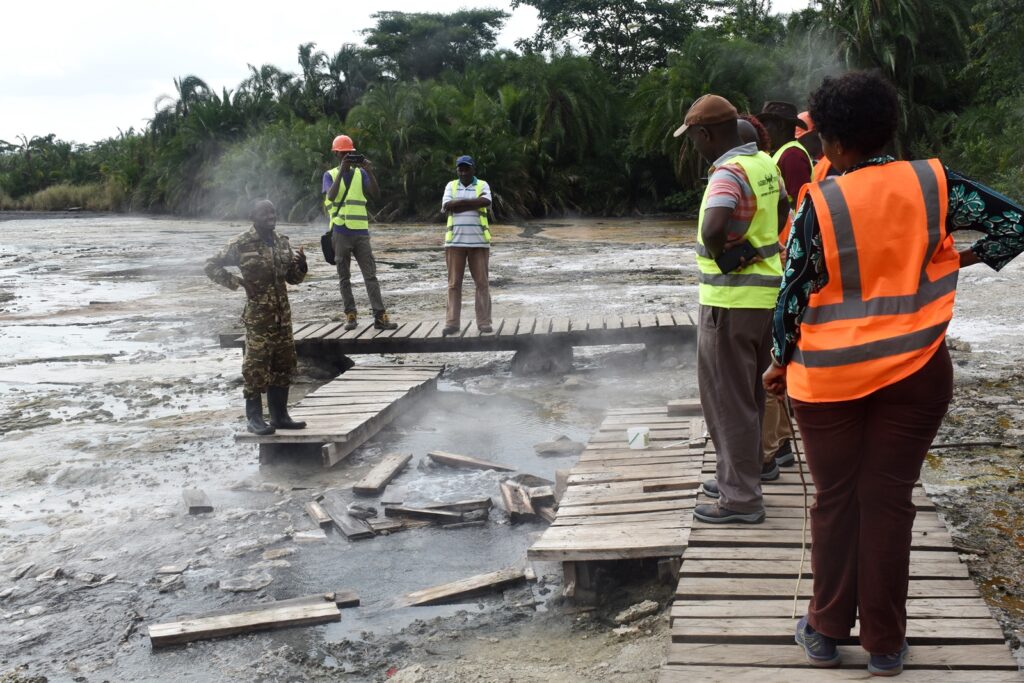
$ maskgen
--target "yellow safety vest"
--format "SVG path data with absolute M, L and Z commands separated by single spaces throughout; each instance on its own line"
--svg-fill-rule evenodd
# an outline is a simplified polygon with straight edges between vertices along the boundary
M 491 237 L 487 215 L 487 207 L 482 207 L 478 209 L 479 213 L 479 218 L 484 240 L 489 244 L 491 241 Z M 453 223 L 454 225 L 454 213 L 449 212 L 447 219 L 447 230 L 445 236 L 445 244 L 451 243 L 454 238 Z M 459 180 L 455 179 L 449 183 L 448 190 L 449 196 L 451 200 L 456 199 Z M 483 189 L 483 184 L 479 179 L 475 179 L 475 186 L 477 199 L 481 196 Z
M 782 274 L 782 266 L 779 254 L 778 200 L 780 191 L 779 171 L 774 161 L 763 152 L 752 155 L 738 155 L 727 160 L 724 164 L 736 164 L 742 167 L 756 196 L 757 208 L 745 237 L 764 260 L 724 275 L 703 245 L 702 227 L 710 186 L 705 190 L 699 212 L 697 257 L 700 304 L 728 308 L 771 309 L 775 307 Z
M 772 159 L 777 165 L 785 151 L 791 148 L 799 148 L 807 156 L 812 175 L 813 174 L 814 162 L 806 148 L 797 140 L 792 140 L 781 147 L 773 154 Z M 803 188 L 790 188 L 786 187 L 791 208 L 796 208 L 796 201 L 799 191 Z
M 368 230 L 368 215 L 366 207 L 367 202 L 363 191 L 362 172 L 360 168 L 354 168 L 347 192 L 343 187 L 339 188 L 339 193 L 335 200 L 331 201 L 325 193 L 324 198 L 324 205 L 330 218 L 330 224 L 333 229 L 344 226 L 351 230 Z M 333 181 L 337 178 L 339 170 L 336 166 L 328 171 Z M 344 194 L 344 203 L 339 201 Z

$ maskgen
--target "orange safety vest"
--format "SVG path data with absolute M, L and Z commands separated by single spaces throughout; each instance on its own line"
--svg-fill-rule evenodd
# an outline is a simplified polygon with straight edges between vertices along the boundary
M 940 161 L 889 162 L 811 184 L 808 189 L 818 221 L 829 282 L 819 291 L 812 294 L 801 323 L 797 346 L 787 372 L 789 394 L 800 401 L 833 402 L 860 398 L 911 375 L 925 365 L 942 342 L 952 315 L 960 260 L 946 227 L 948 204 L 947 178 Z
M 826 179 L 831 168 L 831 163 L 828 158 L 824 156 L 815 163 L 812 169 L 811 182 L 819 182 Z M 791 214 L 780 232 L 779 238 L 781 247 L 785 247 L 789 237 L 792 225 L 793 215 Z M 802 204 L 807 192 L 809 184 L 805 184 L 799 190 L 795 207 L 798 211 Z

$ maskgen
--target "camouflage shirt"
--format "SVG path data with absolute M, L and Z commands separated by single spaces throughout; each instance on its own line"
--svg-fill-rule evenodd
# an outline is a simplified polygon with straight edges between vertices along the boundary
M 285 283 L 296 285 L 302 282 L 308 269 L 297 265 L 288 238 L 275 232 L 272 233 L 273 244 L 268 244 L 261 239 L 253 227 L 246 232 L 236 237 L 215 256 L 206 262 L 205 272 L 214 282 L 233 290 L 237 290 L 243 280 L 256 292 L 248 299 L 242 318 L 246 326 L 268 327 L 274 325 L 291 325 L 290 308 Z M 225 269 L 231 266 L 239 267 L 241 278 Z

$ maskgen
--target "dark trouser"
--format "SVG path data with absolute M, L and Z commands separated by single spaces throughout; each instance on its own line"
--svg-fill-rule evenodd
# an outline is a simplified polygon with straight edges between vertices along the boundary
M 762 419 L 764 407 L 764 391 L 760 377 L 770 361 L 772 309 L 730 309 L 701 305 L 699 313 L 698 348 L 698 387 L 705 420 L 717 453 L 717 481 L 720 494 L 719 505 L 729 510 L 746 513 L 764 509 L 760 481 L 762 459 Z
M 488 272 L 490 249 L 485 247 L 445 247 L 445 255 L 448 273 L 448 292 L 446 318 L 446 326 L 454 327 L 460 325 L 462 298 L 462 286 L 467 263 L 475 286 L 475 312 L 477 327 L 492 325 L 491 314 L 491 300 L 489 292 L 489 276 Z
M 952 366 L 944 343 L 925 366 L 909 377 L 858 400 L 826 403 L 792 402 L 803 441 L 807 461 L 816 489 L 816 502 L 811 508 L 813 595 L 809 608 L 810 626 L 832 638 L 847 638 L 859 610 L 861 646 L 874 655 L 899 652 L 905 635 L 912 525 L 917 514 L 911 497 L 926 454 L 946 412 L 952 396 Z
M 297 359 L 290 320 L 287 324 L 263 325 L 255 324 L 246 326 L 246 338 L 242 368 L 244 387 L 243 394 L 246 399 L 256 399 L 271 386 L 289 386 L 297 366 Z
M 362 274 L 367 292 L 371 309 L 375 315 L 385 312 L 385 308 L 376 274 L 376 265 L 368 234 L 353 234 L 334 229 L 333 236 L 333 243 L 344 308 L 345 313 L 356 313 L 357 309 L 351 286 L 351 258 L 354 256 Z
M 767 464 L 773 460 L 775 452 L 781 447 L 783 443 L 791 437 L 789 422 L 783 400 L 769 394 L 766 395 L 762 431 L 763 462 Z

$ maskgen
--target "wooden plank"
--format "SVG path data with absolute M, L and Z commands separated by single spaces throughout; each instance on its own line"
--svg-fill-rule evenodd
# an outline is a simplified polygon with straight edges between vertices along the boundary
M 453 467 L 473 469 L 505 471 L 514 471 L 515 468 L 510 467 L 493 462 L 468 456 L 460 455 L 442 451 L 432 451 L 427 454 L 429 458 L 437 463 Z
M 552 322 L 550 318 L 537 318 L 532 334 L 534 336 L 543 336 L 549 334 Z
M 419 507 L 430 509 L 436 509 L 459 512 L 467 512 L 483 510 L 490 510 L 493 505 L 493 503 L 490 497 L 481 497 L 483 498 L 470 499 L 452 502 L 440 502 L 427 504 Z
M 762 598 L 766 595 L 775 594 L 792 597 L 795 587 L 795 581 L 787 579 L 766 579 L 702 578 L 685 576 L 680 580 L 676 594 L 678 598 L 691 599 L 703 596 L 707 599 L 740 599 L 746 596 L 752 599 Z M 909 584 L 909 597 L 948 598 L 969 598 L 977 595 L 977 590 L 971 581 L 959 579 L 949 580 L 911 580 Z M 802 581 L 800 597 L 810 597 L 812 587 L 808 581 Z
M 381 492 L 406 466 L 412 459 L 412 453 L 392 454 L 386 456 L 358 482 L 353 487 L 353 491 L 358 494 L 371 495 Z
M 639 503 L 665 500 L 688 501 L 691 506 L 694 502 L 695 493 L 690 492 L 669 491 L 654 493 L 637 492 L 629 493 L 608 492 L 590 493 L 577 492 L 575 487 L 571 487 L 561 501 L 561 508 L 567 508 L 580 505 L 607 505 L 639 502 Z M 570 514 L 567 510 L 562 509 L 562 516 Z
M 701 403 L 699 398 L 686 398 L 682 399 L 675 399 L 668 402 L 667 409 L 668 416 L 682 416 L 699 417 L 703 415 Z M 695 438 L 691 433 L 691 438 Z
M 574 516 L 559 514 L 552 524 L 556 526 L 568 526 L 602 524 L 636 524 L 644 528 L 689 528 L 689 515 L 681 515 L 677 510 L 659 512 L 605 515 Z
M 409 606 L 418 606 L 444 604 L 475 596 L 483 592 L 497 590 L 526 580 L 525 571 L 521 568 L 509 568 L 470 577 L 450 583 L 409 593 L 401 599 L 401 604 Z
M 520 337 L 532 335 L 534 329 L 537 321 L 535 318 L 519 318 L 519 322 L 516 337 Z
M 327 513 L 339 531 L 350 541 L 375 537 L 374 531 L 362 520 L 352 517 L 345 511 L 344 502 L 333 496 L 320 502 L 321 506 Z
M 569 318 L 561 317 L 552 318 L 551 330 L 549 331 L 553 334 L 563 334 L 569 332 L 571 323 Z
M 802 648 L 792 646 L 783 647 L 767 645 L 732 644 L 727 647 L 710 643 L 672 643 L 668 653 L 668 663 L 703 664 L 733 666 L 748 666 L 755 663 L 760 666 L 778 666 L 809 670 Z M 943 669 L 949 667 L 980 669 L 1001 669 L 1015 671 L 1017 666 L 1004 645 L 971 644 L 967 645 L 922 645 L 911 648 L 905 660 L 905 668 L 910 669 Z M 859 647 L 841 646 L 842 668 L 863 670 L 867 666 L 868 654 Z M 816 668 L 815 673 L 822 672 Z
M 601 330 L 605 329 L 604 323 L 604 319 L 600 316 L 595 316 L 588 319 L 586 325 L 586 331 L 594 331 Z
M 712 560 L 699 560 L 687 558 L 681 573 L 687 576 L 721 576 L 779 578 L 796 578 L 798 561 L 794 562 L 716 559 Z M 948 561 L 930 562 L 919 561 L 911 562 L 910 573 L 911 578 L 969 578 L 967 567 L 953 559 Z M 803 577 L 811 578 L 810 561 L 804 564 Z
M 696 681 L 718 681 L 762 683 L 769 681 L 784 681 L 788 683 L 812 683 L 818 681 L 837 681 L 866 680 L 870 677 L 864 670 L 807 668 L 803 669 L 777 667 L 737 666 L 680 665 L 670 664 L 663 668 L 659 677 L 659 683 L 692 683 Z M 1009 671 L 971 671 L 905 669 L 900 676 L 901 683 L 984 683 L 1021 682 L 1020 673 Z
M 420 323 L 419 327 L 408 336 L 409 340 L 418 339 L 424 339 L 430 337 L 434 331 L 439 327 L 443 328 L 444 324 L 439 322 L 428 322 Z
M 668 313 L 657 313 L 655 317 L 658 327 L 672 327 L 676 326 L 674 321 L 672 315 Z
M 339 323 L 315 323 L 305 326 L 301 332 L 295 333 L 293 335 L 293 342 L 301 341 L 316 336 L 322 336 L 323 332 L 331 329 Z
M 672 606 L 670 614 L 672 618 L 739 618 L 756 619 L 766 617 L 791 618 L 793 606 L 792 596 L 779 596 L 775 599 L 702 599 L 676 600 Z M 907 618 L 918 619 L 972 618 L 977 619 L 991 618 L 991 611 L 982 598 L 976 596 L 964 598 L 914 598 L 907 601 Z M 797 605 L 797 614 L 805 615 L 808 605 L 808 600 L 800 600 Z
M 182 496 L 189 514 L 195 514 L 208 513 L 213 511 L 213 507 L 211 502 L 205 492 L 199 489 L 183 489 Z
M 658 323 L 655 314 L 643 314 L 639 316 L 639 326 L 643 328 L 650 328 L 657 327 Z
M 672 491 L 695 490 L 700 488 L 702 482 L 698 479 L 685 477 L 679 478 L 670 478 L 657 480 L 643 481 L 643 493 L 649 493 Z
M 688 510 L 693 507 L 692 499 L 675 498 L 666 500 L 647 502 L 599 505 L 560 505 L 559 512 L 563 515 L 611 515 L 672 510 Z
M 421 325 L 428 324 L 423 321 L 413 321 L 404 323 L 397 329 L 392 332 L 391 339 L 408 339 Z
M 254 610 L 224 615 L 207 617 L 153 625 L 148 628 L 151 644 L 154 648 L 243 633 L 303 625 L 309 625 L 340 621 L 340 612 L 334 602 L 325 601 L 319 604 L 307 604 Z
M 754 547 L 689 547 L 684 556 L 684 560 L 696 559 L 701 560 L 714 560 L 718 559 L 733 560 L 792 562 L 799 560 L 801 553 L 800 548 Z M 911 550 L 911 562 L 922 562 L 926 563 L 943 562 L 959 563 L 959 556 L 954 549 L 950 548 L 944 550 Z
M 761 643 L 790 645 L 793 641 L 794 620 L 790 618 L 733 619 L 727 618 L 708 619 L 700 618 L 685 618 L 674 620 L 672 628 L 672 641 L 677 642 L 695 642 L 739 644 L 752 644 Z M 906 637 L 911 646 L 963 643 L 1004 643 L 1005 637 L 995 621 L 989 617 L 981 619 L 908 619 Z M 854 626 L 851 637 L 839 640 L 841 644 L 857 644 L 858 627 Z
M 503 338 L 513 337 L 516 335 L 519 325 L 519 319 L 513 318 L 509 318 L 504 321 L 502 328 L 498 331 L 497 336 Z
M 499 487 L 504 507 L 508 513 L 511 521 L 515 522 L 527 518 L 533 518 L 537 514 L 532 504 L 529 496 L 522 485 L 517 482 L 506 480 L 499 483 Z
M 370 322 L 357 325 L 357 327 L 351 330 L 347 330 L 337 339 L 346 340 L 354 340 L 368 331 L 373 328 L 373 324 L 372 320 Z
M 384 512 L 386 517 L 400 517 L 416 519 L 421 519 L 442 524 L 448 524 L 461 522 L 463 518 L 461 513 L 437 509 L 420 508 L 395 505 L 384 507 Z
M 635 527 L 626 530 L 626 535 L 617 539 L 595 538 L 549 540 L 545 538 L 552 530 L 571 529 L 575 530 L 606 529 L 608 525 L 595 525 L 572 527 L 549 527 L 537 542 L 528 549 L 527 556 L 529 560 L 562 561 L 590 561 L 631 559 L 678 556 L 686 546 L 686 529 L 651 530 L 641 534 L 636 533 Z
M 331 526 L 333 522 L 330 516 L 317 501 L 311 501 L 306 503 L 305 510 L 314 523 L 323 528 Z

